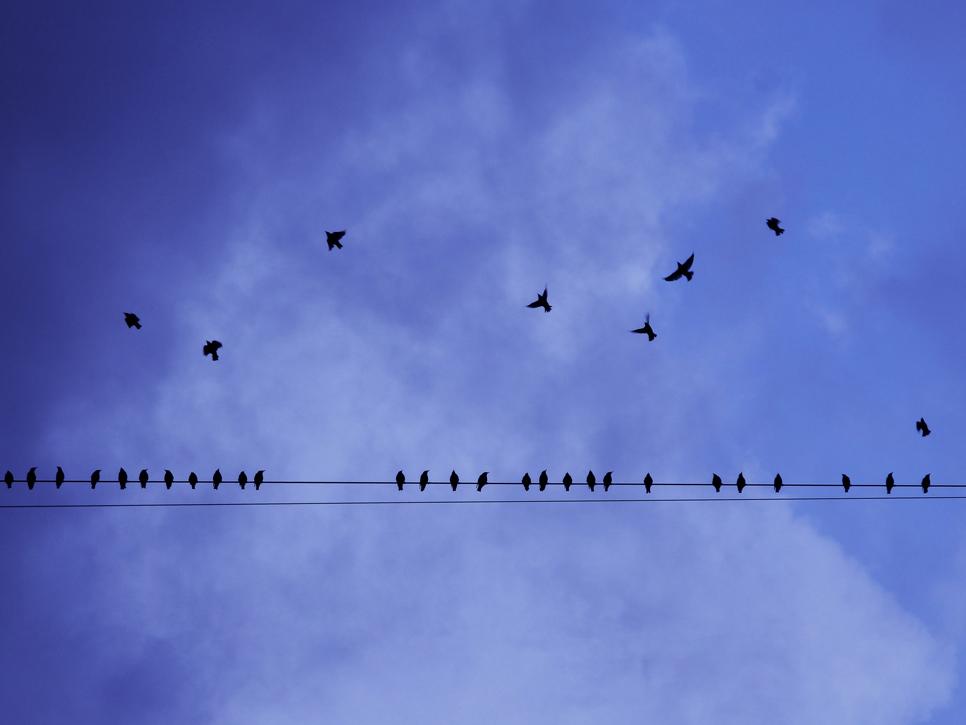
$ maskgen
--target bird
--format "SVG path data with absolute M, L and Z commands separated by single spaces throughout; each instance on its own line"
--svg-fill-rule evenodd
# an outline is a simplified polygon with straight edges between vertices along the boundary
M 893 488 L 895 484 L 892 471 L 890 472 L 886 479 L 886 486 L 887 494 L 891 494 Z
M 586 481 L 589 488 L 593 493 L 596 482 L 596 478 L 591 469 L 587 475 Z
M 164 473 L 164 481 L 166 489 L 171 489 L 173 482 L 173 475 L 170 470 L 166 469 Z
M 91 489 L 94 490 L 100 478 L 101 470 L 97 469 L 92 472 L 90 479 Z
M 221 342 L 216 340 L 211 341 L 206 341 L 206 343 L 203 347 L 203 355 L 206 356 L 211 355 L 212 361 L 216 361 L 219 359 L 218 350 L 223 346 Z
M 459 478 L 455 471 L 456 470 L 452 470 L 450 478 L 450 484 L 453 491 L 456 491 L 459 480 Z
M 530 486 L 532 482 L 531 477 L 527 471 L 522 478 L 522 483 L 525 491 L 529 491 Z
M 212 477 L 213 489 L 217 490 L 219 486 L 222 481 L 222 475 L 220 469 L 216 469 Z
M 139 481 L 142 488 L 146 488 L 146 486 L 149 480 L 149 475 L 147 469 L 141 469 L 139 476 Z
M 488 472 L 484 472 L 479 475 L 477 483 L 477 492 L 482 491 L 482 488 L 487 484 L 487 480 Z
M 924 494 L 927 493 L 929 488 L 931 484 L 930 474 L 927 473 L 923 478 L 921 482 L 922 489 Z
M 424 491 L 429 481 L 428 474 L 428 470 L 424 470 L 420 476 L 419 485 L 419 490 Z
M 722 484 L 722 480 L 717 473 L 713 474 L 712 483 L 716 491 L 720 493 L 721 488 Z
M 34 487 L 37 479 L 36 476 L 36 467 L 31 467 L 26 475 L 26 479 L 28 490 L 32 490 Z
M 243 491 L 248 481 L 247 474 L 242 470 L 238 475 L 237 482 Z
M 342 249 L 343 247 L 340 240 L 345 236 L 346 232 L 345 230 L 332 232 L 326 231 L 325 232 L 329 252 L 334 248 Z
M 774 481 L 774 489 L 776 493 L 779 493 L 782 487 L 783 483 L 782 479 L 780 474 L 776 474 Z
M 646 493 L 649 494 L 651 493 L 651 488 L 653 484 L 653 479 L 650 473 L 647 473 L 644 479 L 644 484 Z
M 573 480 L 569 472 L 566 472 L 562 480 L 565 490 L 569 492 L 570 487 L 572 484 Z
M 548 475 L 546 470 L 543 470 L 539 477 L 539 491 L 544 491 L 547 485 L 549 480 Z
M 739 494 L 742 492 L 746 484 L 745 477 L 744 479 L 743 473 L 739 473 L 738 477 L 736 481 L 737 490 Z
M 845 493 L 848 493 L 851 485 L 851 481 L 849 476 L 845 474 L 842 474 L 842 483 Z
M 682 263 L 677 263 L 677 269 L 669 275 L 663 279 L 668 282 L 679 280 L 683 275 L 689 282 L 693 277 L 693 272 L 691 271 L 691 267 L 694 261 L 694 253 L 693 252 L 686 261 Z
M 65 475 L 63 470 L 61 466 L 57 466 L 57 470 L 55 476 L 55 483 L 57 490 L 61 487 L 65 479 Z
M 4 477 L 4 481 L 8 489 L 11 489 L 14 479 L 13 473 L 9 470 L 7 470 Z
M 920 420 L 916 422 L 916 430 L 920 432 L 922 437 L 930 435 L 931 431 L 928 427 L 924 418 L 920 418 Z
M 529 308 L 543 308 L 545 312 L 550 312 L 552 308 L 548 301 L 548 290 L 546 285 L 543 293 L 538 293 L 537 299 L 526 306 Z
M 649 319 L 649 314 L 647 314 L 645 320 L 643 327 L 631 330 L 632 333 L 643 334 L 647 334 L 649 341 L 653 341 L 656 337 L 656 334 L 650 324 Z
M 766 224 L 768 228 L 774 231 L 775 235 L 779 236 L 784 233 L 785 229 L 780 226 L 780 219 L 773 217 L 766 220 Z
M 396 475 L 395 479 L 398 490 L 402 492 L 405 481 L 405 476 L 402 470 L 399 470 Z
M 142 327 L 138 315 L 128 312 L 124 312 L 124 319 L 129 329 L 133 327 L 140 330 Z
M 263 482 L 264 470 L 259 470 L 255 473 L 253 481 L 256 491 L 258 491 Z
M 604 490 L 606 493 L 613 482 L 612 475 L 612 471 L 608 471 L 603 478 L 603 482 Z
M 188 481 L 192 489 L 194 490 L 198 482 L 198 478 L 194 471 L 190 472 L 188 477 Z
M 119 469 L 118 476 L 118 481 L 122 490 L 126 488 L 128 477 L 126 472 L 123 467 Z

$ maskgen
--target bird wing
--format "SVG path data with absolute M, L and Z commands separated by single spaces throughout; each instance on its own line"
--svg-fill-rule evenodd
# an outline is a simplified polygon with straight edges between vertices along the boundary
M 632 334 L 633 333 L 643 334 L 646 333 L 646 327 L 641 327 L 643 328 L 639 328 L 631 330 Z
M 537 308 L 542 306 L 542 301 L 540 297 L 538 297 L 537 300 L 526 305 L 529 308 Z
M 683 270 L 689 271 L 694 261 L 694 252 L 689 257 L 683 264 Z
M 665 281 L 674 281 L 681 278 L 682 274 L 682 270 L 675 270 L 674 272 L 664 278 Z

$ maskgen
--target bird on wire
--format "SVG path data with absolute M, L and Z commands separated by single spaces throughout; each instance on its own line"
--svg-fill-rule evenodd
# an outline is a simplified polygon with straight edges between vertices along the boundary
M 344 249 L 341 240 L 347 232 L 344 230 L 332 232 L 325 231 L 328 249 L 330 252 L 333 248 Z
M 719 494 L 723 483 L 721 478 L 718 474 L 714 473 L 712 479 L 712 484 L 716 492 Z
M 55 477 L 55 487 L 59 490 L 64 482 L 65 478 L 65 474 L 61 466 L 57 466 Z
M 924 437 L 930 435 L 931 431 L 928 427 L 924 418 L 920 418 L 920 420 L 916 422 L 916 430 L 921 433 L 921 436 Z
M 478 478 L 477 485 L 477 489 L 476 487 L 477 492 L 481 492 L 483 488 L 487 483 L 488 472 L 484 471 Z
M 399 491 L 403 491 L 405 480 L 405 476 L 402 470 L 399 470 L 396 475 L 395 481 L 396 481 L 397 488 Z
M 100 479 L 101 471 L 100 469 L 97 469 L 91 473 L 90 481 L 91 489 L 94 490 L 96 486 Z
M 895 484 L 892 471 L 887 475 L 886 484 L 885 482 L 887 494 L 891 494 L 893 488 Z
M 544 491 L 549 481 L 549 478 L 546 470 L 544 469 L 541 473 L 539 477 L 539 491 Z
M 12 486 L 14 481 L 14 477 L 13 473 L 9 470 L 7 470 L 4 476 L 4 481 L 8 489 L 12 489 Z
M 645 318 L 645 322 L 643 326 L 639 328 L 631 330 L 632 333 L 642 334 L 646 334 L 648 336 L 648 340 L 652 341 L 656 338 L 656 334 L 653 329 L 650 323 L 649 318 L 649 314 L 647 314 Z
M 421 475 L 419 481 L 419 489 L 421 492 L 424 491 L 429 481 L 428 474 L 428 470 L 424 470 Z
M 171 471 L 165 468 L 164 477 L 164 481 L 166 489 L 170 490 L 172 486 L 173 482 L 173 475 Z
M 676 270 L 663 279 L 666 281 L 672 282 L 684 277 L 690 282 L 693 277 L 693 273 L 691 270 L 694 260 L 694 253 L 692 253 L 689 258 L 682 263 L 678 262 Z
M 37 479 L 36 472 L 36 467 L 31 467 L 26 475 L 26 479 L 28 490 L 32 490 L 34 487 Z
M 264 470 L 258 470 L 255 474 L 253 480 L 256 492 L 258 491 L 263 482 Z
M 248 481 L 247 475 L 245 471 L 241 471 L 238 475 L 237 481 L 241 489 L 244 490 L 246 485 Z
M 135 328 L 139 330 L 142 328 L 138 315 L 128 312 L 124 312 L 124 319 L 127 325 L 128 329 Z
M 930 474 L 927 473 L 923 478 L 921 482 L 921 486 L 924 494 L 926 494 L 931 484 Z
M 452 489 L 455 493 L 459 482 L 459 478 L 455 471 L 456 470 L 452 470 L 451 475 L 449 480 Z
M 216 469 L 212 477 L 213 489 L 217 490 L 223 479 L 221 474 L 220 469 Z
M 593 470 L 589 470 L 586 480 L 587 485 L 591 492 L 593 492 L 595 487 L 596 482 L 596 478 L 592 471 Z
M 212 361 L 216 361 L 219 360 L 218 350 L 223 347 L 222 343 L 216 339 L 211 341 L 206 341 L 206 343 L 203 347 L 203 356 L 211 356 Z
M 739 494 L 742 493 L 746 483 L 743 473 L 739 473 L 738 477 L 736 481 L 737 490 Z
M 603 483 L 604 490 L 606 493 L 613 482 L 612 471 L 608 471 L 604 476 L 602 481 Z
M 527 471 L 523 476 L 521 481 L 525 490 L 525 491 L 529 491 L 532 481 L 530 476 Z
M 119 469 L 118 476 L 118 480 L 121 490 L 125 490 L 128 479 L 128 475 L 123 467 Z
M 573 482 L 573 480 L 569 472 L 566 472 L 563 478 L 562 482 L 566 491 L 569 492 L 571 486 Z
M 851 486 L 851 481 L 849 476 L 843 473 L 842 476 L 842 482 L 843 488 L 845 493 L 848 493 Z
M 776 475 L 774 481 L 774 489 L 776 493 L 779 493 L 782 487 L 783 483 L 780 473 Z
M 147 469 L 141 469 L 139 476 L 139 481 L 142 488 L 146 488 L 147 484 L 149 480 L 149 475 Z
M 651 492 L 651 488 L 653 484 L 653 479 L 650 473 L 647 473 L 644 479 L 645 493 L 650 494 Z
M 766 223 L 767 227 L 773 231 L 777 237 L 784 233 L 785 229 L 780 226 L 780 219 L 772 217 L 768 219 L 767 218 Z
M 526 306 L 529 308 L 544 308 L 545 313 L 550 312 L 552 308 L 548 301 L 548 290 L 546 285 L 543 293 L 538 293 L 537 299 Z
M 188 480 L 190 487 L 194 490 L 199 480 L 195 472 L 189 472 Z

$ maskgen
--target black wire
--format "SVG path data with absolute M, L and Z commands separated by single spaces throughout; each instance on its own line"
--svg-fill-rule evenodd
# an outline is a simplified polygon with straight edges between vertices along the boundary
M 280 485 L 321 485 L 364 486 L 369 485 L 396 486 L 395 481 L 360 481 L 279 480 L 275 481 L 262 481 L 261 486 Z M 843 488 L 842 483 L 783 483 L 781 488 Z M 709 482 L 658 482 L 654 481 L 651 487 L 708 487 L 713 485 Z M 966 483 L 932 483 L 929 488 L 966 488 Z M 886 483 L 851 483 L 849 488 L 884 488 Z M 483 486 L 513 486 L 522 487 L 522 482 L 490 481 Z M 643 488 L 645 483 L 639 482 L 612 482 L 608 487 L 625 486 Z M 893 488 L 922 488 L 920 483 L 895 483 Z M 109 479 L 101 479 L 96 484 L 103 487 L 117 486 L 118 481 Z M 744 486 L 750 488 L 773 488 L 773 483 L 749 483 Z M 64 484 L 83 484 L 90 485 L 90 479 L 71 479 L 63 481 Z M 238 486 L 238 480 L 223 478 L 220 485 L 229 486 Z M 129 478 L 126 485 L 132 488 L 141 487 L 137 478 Z M 477 486 L 475 481 L 468 479 L 459 482 L 458 486 L 467 487 Z M 448 481 L 430 481 L 427 486 L 452 486 Z M 586 481 L 574 481 L 570 486 L 580 488 L 588 487 Z M 420 485 L 418 481 L 408 481 L 403 485 L 407 488 L 415 488 Z M 52 484 L 56 482 L 52 479 L 36 479 L 36 484 Z M 546 487 L 560 487 L 565 485 L 561 482 L 547 482 Z M 213 484 L 211 479 L 199 479 L 196 485 Z M 734 488 L 736 484 L 724 481 L 722 488 Z M 164 480 L 148 480 L 148 484 L 164 484 Z M 172 484 L 188 484 L 188 480 L 173 480 Z M 539 488 L 539 482 L 533 481 L 530 488 Z M 26 483 L 25 479 L 14 479 L 13 483 Z M 597 480 L 595 487 L 603 488 L 604 484 Z M 250 478 L 245 485 L 255 487 L 253 482 Z

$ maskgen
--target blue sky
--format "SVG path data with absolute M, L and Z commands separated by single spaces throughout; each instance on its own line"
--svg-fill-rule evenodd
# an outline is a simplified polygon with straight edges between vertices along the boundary
M 616 478 L 703 481 L 713 472 L 768 482 L 779 469 L 787 481 L 880 481 L 891 470 L 901 482 L 960 482 L 966 389 L 961 376 L 962 204 L 965 63 L 957 49 L 965 11 L 953 3 L 820 3 L 799 10 L 775 3 L 356 3 L 141 8 L 122 3 L 11 5 L 0 33 L 4 100 L 0 209 L 3 355 L 0 467 L 87 476 L 92 469 L 267 470 L 273 479 L 390 479 L 397 469 L 515 480 L 525 471 L 615 471 Z M 966 555 L 959 502 L 692 505 L 1 511 L 0 701 L 9 722 L 158 723 L 388 722 L 959 723 L 963 705 Z M 3 502 L 254 499 L 250 491 L 21 490 Z M 660 279 L 694 251 L 695 280 L 669 285 Z M 325 252 L 322 229 L 348 228 L 344 251 Z M 653 345 L 627 333 L 648 313 L 659 336 Z M 523 308 L 546 283 L 554 309 L 550 315 Z M 214 365 L 199 350 L 212 337 L 226 345 Z M 789 231 L 778 240 L 763 225 L 775 214 Z M 935 433 L 921 440 L 912 426 L 923 415 Z M 123 327 L 126 310 L 141 315 L 143 331 Z M 323 496 L 301 488 L 258 496 Z

